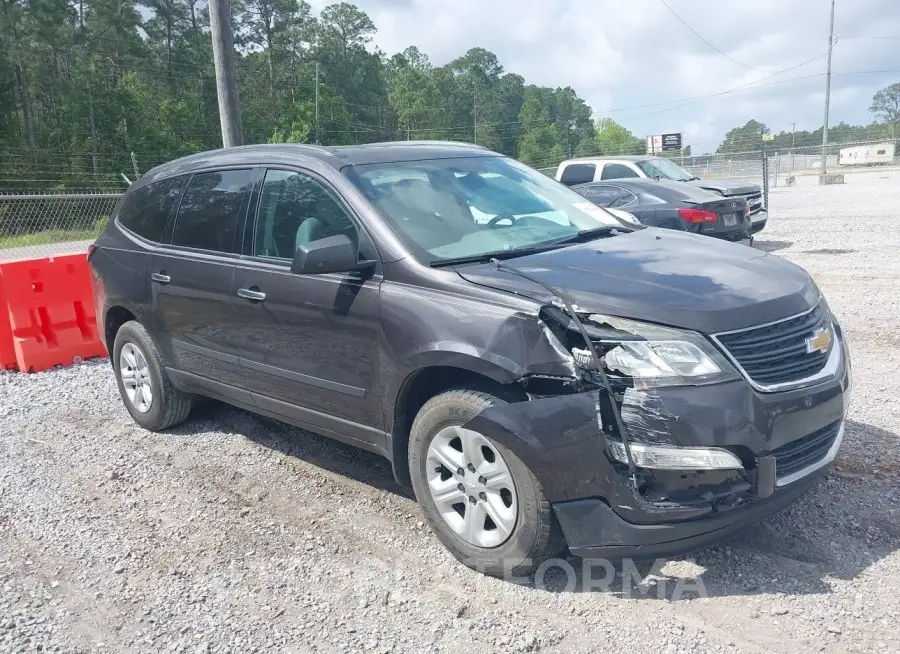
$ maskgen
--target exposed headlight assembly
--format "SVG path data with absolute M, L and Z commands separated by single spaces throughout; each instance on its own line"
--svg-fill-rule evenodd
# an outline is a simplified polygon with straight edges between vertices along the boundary
M 706 339 L 698 333 L 615 317 L 590 314 L 584 321 L 590 336 L 600 347 L 603 352 L 602 359 L 610 375 L 631 378 L 638 386 L 649 387 L 710 384 L 739 379 L 738 373 L 719 351 Z M 579 359 L 588 352 L 576 349 L 572 351 Z

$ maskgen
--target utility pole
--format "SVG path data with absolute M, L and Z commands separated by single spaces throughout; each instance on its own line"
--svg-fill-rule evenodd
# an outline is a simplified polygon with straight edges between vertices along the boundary
M 473 90 L 473 111 L 474 127 L 473 125 L 474 144 L 477 145 L 477 90 Z
M 834 40 L 834 28 L 835 0 L 831 0 L 830 24 L 827 63 L 826 80 L 826 89 L 823 131 L 822 154 L 822 175 L 824 176 L 827 172 L 827 167 L 826 163 L 828 138 L 830 99 L 832 60 L 832 55 Z
M 209 0 L 210 23 L 216 78 L 219 113 L 224 148 L 242 145 L 243 139 L 234 52 L 230 0 Z
M 794 171 L 795 153 L 795 142 L 796 126 L 796 122 L 792 122 L 792 145 L 790 157 L 790 176 L 793 176 Z
M 319 145 L 319 62 L 316 62 L 315 67 L 315 143 Z

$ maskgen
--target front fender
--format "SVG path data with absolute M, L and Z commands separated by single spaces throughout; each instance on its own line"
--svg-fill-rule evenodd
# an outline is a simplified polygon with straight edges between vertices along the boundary
M 489 407 L 468 421 L 464 426 L 491 438 L 516 454 L 535 476 L 548 500 L 554 502 L 597 496 L 609 488 L 617 475 L 606 454 L 606 441 L 600 417 L 599 391 L 594 391 L 550 397 Z

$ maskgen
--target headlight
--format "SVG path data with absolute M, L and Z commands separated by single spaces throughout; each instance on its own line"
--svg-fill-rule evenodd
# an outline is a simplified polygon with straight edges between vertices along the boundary
M 599 346 L 605 366 L 611 375 L 629 377 L 642 386 L 671 386 L 708 384 L 739 379 L 738 373 L 719 351 L 706 339 L 698 333 L 654 325 L 621 318 L 591 314 L 584 321 L 588 334 Z M 575 350 L 576 356 L 582 353 Z
M 638 443 L 629 442 L 629 447 L 635 466 L 650 469 L 687 470 L 737 469 L 743 469 L 741 461 L 733 454 L 726 450 L 718 448 L 703 448 L 647 445 Z M 616 460 L 627 463 L 627 458 L 624 445 L 617 441 L 608 441 L 609 450 Z

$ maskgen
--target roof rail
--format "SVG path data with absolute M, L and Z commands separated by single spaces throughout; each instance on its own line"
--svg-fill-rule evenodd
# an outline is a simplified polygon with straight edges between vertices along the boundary
M 384 143 L 392 145 L 400 143 L 406 143 L 412 145 L 429 145 L 433 146 L 448 145 L 453 145 L 464 146 L 470 148 L 484 150 L 489 150 L 486 147 L 476 144 L 463 141 L 453 140 L 411 140 L 409 141 L 400 141 L 388 142 Z

